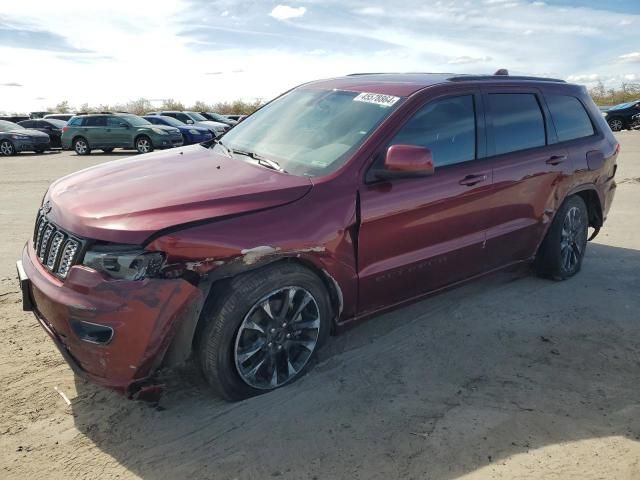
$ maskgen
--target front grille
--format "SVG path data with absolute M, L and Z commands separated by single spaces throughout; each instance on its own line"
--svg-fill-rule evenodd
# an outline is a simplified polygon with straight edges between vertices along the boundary
M 36 222 L 33 239 L 34 249 L 39 260 L 46 268 L 58 277 L 64 279 L 68 274 L 71 267 L 77 263 L 82 248 L 82 241 L 61 229 L 49 221 L 40 209 Z

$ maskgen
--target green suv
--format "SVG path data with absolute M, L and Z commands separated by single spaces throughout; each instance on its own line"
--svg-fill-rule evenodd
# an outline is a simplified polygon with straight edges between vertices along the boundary
M 141 153 L 147 153 L 157 149 L 169 148 L 183 145 L 183 138 L 179 130 L 174 127 L 153 124 L 142 118 L 131 114 L 107 113 L 76 116 L 70 119 L 62 131 L 62 148 L 68 150 L 73 149 L 79 155 L 89 155 L 93 149 L 100 149 L 108 153 L 115 148 L 134 149 Z

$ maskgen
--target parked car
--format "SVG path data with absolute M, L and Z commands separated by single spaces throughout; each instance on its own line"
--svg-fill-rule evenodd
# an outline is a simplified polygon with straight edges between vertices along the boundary
M 38 119 L 42 118 L 49 113 L 45 111 L 34 111 L 29 114 L 30 119 Z
M 50 146 L 54 148 L 61 148 L 61 141 L 62 129 L 67 123 L 66 121 L 54 119 L 33 119 L 31 120 L 25 120 L 17 123 L 25 128 L 39 131 L 47 134 L 50 139 Z
M 184 111 L 162 111 L 160 112 L 151 112 L 146 115 L 160 115 L 172 117 L 177 119 L 188 125 L 193 125 L 199 127 L 206 128 L 211 131 L 212 134 L 217 137 L 225 133 L 230 127 L 226 124 L 218 122 L 215 122 L 208 120 L 197 112 Z
M 25 120 L 29 119 L 29 115 L 0 115 L 0 120 L 16 123 Z
M 157 366 L 180 363 L 192 353 L 214 390 L 231 401 L 272 390 L 299 378 L 329 334 L 379 313 L 498 269 L 529 261 L 539 275 L 557 280 L 569 279 L 580 271 L 590 228 L 601 229 L 613 201 L 619 145 L 585 88 L 557 80 L 526 77 L 431 74 L 367 74 L 307 83 L 282 95 L 230 130 L 221 140 L 138 157 L 134 162 L 111 162 L 69 175 L 53 183 L 42 201 L 33 238 L 26 245 L 18 266 L 24 309 L 32 311 L 77 372 L 95 382 L 134 395 L 145 391 Z
M 632 117 L 640 112 L 640 100 L 635 100 L 637 101 L 623 103 L 610 108 L 604 112 L 604 116 L 611 130 L 615 132 L 630 128 L 632 121 Z
M 208 129 L 192 125 L 188 125 L 172 117 L 161 115 L 147 115 L 142 117 L 154 125 L 165 125 L 174 127 L 178 129 L 182 135 L 183 139 L 183 145 L 188 145 L 205 142 L 210 140 L 213 138 L 213 134 Z
M 635 115 L 632 118 L 630 126 L 630 129 L 635 130 L 640 130 L 640 113 Z
M 243 120 L 243 119 L 247 117 L 247 115 L 240 115 L 233 114 L 229 115 L 226 115 L 226 117 L 237 122 L 239 122 Z
M 143 118 L 131 114 L 112 113 L 108 114 L 91 114 L 73 117 L 63 129 L 62 138 L 62 149 L 73 149 L 79 155 L 89 155 L 93 149 L 100 149 L 107 153 L 112 152 L 114 148 L 135 149 L 140 153 L 147 153 L 157 149 L 163 149 L 183 145 L 182 135 L 177 128 L 161 125 L 154 125 Z
M 208 120 L 225 124 L 231 126 L 231 127 L 237 124 L 237 121 L 224 116 L 214 112 L 198 112 Z
M 80 115 L 79 113 L 74 115 L 75 114 L 61 114 L 56 113 L 52 114 L 48 114 L 43 117 L 46 119 L 51 119 L 62 120 L 68 122 L 72 117 L 76 115 Z
M 27 129 L 20 125 L 8 121 L 0 120 L 0 155 L 7 156 L 14 155 L 17 153 L 25 151 L 33 151 L 37 153 L 42 153 L 49 148 L 50 144 L 49 136 L 45 133 L 35 130 Z

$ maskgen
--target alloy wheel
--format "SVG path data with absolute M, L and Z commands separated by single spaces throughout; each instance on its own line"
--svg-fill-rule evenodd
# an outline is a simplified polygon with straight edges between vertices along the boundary
M 13 144 L 9 141 L 5 140 L 0 143 L 0 154 L 7 156 L 14 155 L 15 151 Z
M 248 385 L 257 389 L 268 390 L 276 388 L 288 382 L 297 376 L 309 361 L 318 343 L 321 322 L 318 304 L 311 293 L 301 287 L 289 286 L 271 292 L 254 304 L 246 315 L 237 333 L 234 350 L 234 359 L 239 376 Z
M 137 145 L 137 150 L 141 153 L 147 153 L 151 151 L 151 145 L 149 140 L 145 138 L 142 138 L 138 140 Z
M 621 120 L 617 119 L 612 119 L 614 120 L 609 121 L 609 125 L 612 131 L 618 131 L 622 130 L 623 126 L 623 124 Z
M 77 154 L 82 155 L 86 153 L 88 149 L 88 147 L 87 143 L 83 140 L 77 140 L 75 143 L 75 150 Z
M 582 256 L 585 247 L 584 242 L 586 225 L 584 223 L 580 211 L 576 206 L 568 210 L 564 220 L 561 235 L 561 249 L 562 267 L 568 272 L 573 270 L 579 262 Z

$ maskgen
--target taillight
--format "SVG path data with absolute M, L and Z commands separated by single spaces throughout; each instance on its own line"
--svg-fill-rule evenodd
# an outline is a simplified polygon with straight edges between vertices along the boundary
M 71 128 L 67 126 L 66 126 L 62 128 L 62 131 L 63 133 L 68 131 Z
M 618 143 L 616 147 L 616 149 L 614 155 L 618 155 L 620 153 L 621 149 L 621 145 Z

